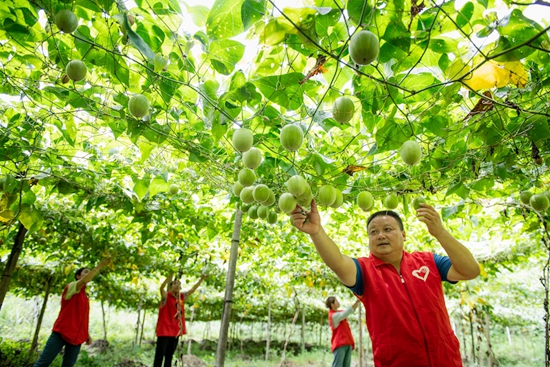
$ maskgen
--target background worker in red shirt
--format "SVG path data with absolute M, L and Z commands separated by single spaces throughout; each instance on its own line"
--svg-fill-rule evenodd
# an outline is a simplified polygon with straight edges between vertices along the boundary
M 98 274 L 100 270 L 112 261 L 109 259 L 105 259 L 99 263 L 96 267 L 91 270 L 87 268 L 78 269 L 75 274 L 75 281 L 66 285 L 62 293 L 60 313 L 54 324 L 52 333 L 49 338 L 39 359 L 33 367 L 45 367 L 49 366 L 59 353 L 64 346 L 65 348 L 62 367 L 71 367 L 75 365 L 81 346 L 85 341 L 88 346 L 93 341 L 88 332 L 89 320 L 89 300 L 85 291 L 86 285 Z
M 332 269 L 344 285 L 351 289 L 362 302 L 365 308 L 366 321 L 373 347 L 374 362 L 376 367 L 462 367 L 458 341 L 451 327 L 442 288 L 441 281 L 453 282 L 477 278 L 480 272 L 479 265 L 469 250 L 446 230 L 437 211 L 431 205 L 421 204 L 416 212 L 418 220 L 426 224 L 428 231 L 439 243 L 448 256 L 443 256 L 429 252 L 405 252 L 404 247 L 406 235 L 402 221 L 398 214 L 390 210 L 373 213 L 367 221 L 370 255 L 366 257 L 352 258 L 342 254 L 338 247 L 323 229 L 315 201 L 311 201 L 311 210 L 305 213 L 299 205 L 291 214 L 293 225 L 310 236 L 323 261 Z
M 350 367 L 351 361 L 351 353 L 355 346 L 354 340 L 349 325 L 347 321 L 347 317 L 350 316 L 360 303 L 359 299 L 351 306 L 344 310 L 339 310 L 340 304 L 336 297 L 332 296 L 327 298 L 325 304 L 329 311 L 329 322 L 332 333 L 331 342 L 331 350 L 334 356 L 332 367 Z
M 188 292 L 180 292 L 181 288 L 181 284 L 179 280 L 172 280 L 174 274 L 170 274 L 161 285 L 160 289 L 161 297 L 161 302 L 159 308 L 159 314 L 156 329 L 157 341 L 154 359 L 154 367 L 162 367 L 164 359 L 164 367 L 171 367 L 173 355 L 177 346 L 179 336 L 186 334 L 185 315 L 185 301 L 199 286 L 208 275 L 203 274 L 197 283 Z

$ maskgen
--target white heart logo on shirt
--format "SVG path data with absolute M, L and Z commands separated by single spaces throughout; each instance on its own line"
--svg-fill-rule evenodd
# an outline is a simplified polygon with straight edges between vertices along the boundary
M 412 271 L 412 275 L 415 277 L 424 281 L 426 281 L 427 278 L 430 272 L 428 267 L 426 266 L 422 266 L 420 269 Z

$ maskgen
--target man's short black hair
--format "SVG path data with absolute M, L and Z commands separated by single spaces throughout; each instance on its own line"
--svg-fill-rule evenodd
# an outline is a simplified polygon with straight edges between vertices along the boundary
M 379 211 L 374 213 L 368 218 L 367 223 L 367 227 L 368 227 L 371 221 L 375 218 L 381 216 L 390 216 L 392 217 L 397 221 L 401 231 L 405 230 L 404 229 L 404 226 L 402 221 L 400 217 L 396 212 L 389 210 L 382 210 L 384 211 Z

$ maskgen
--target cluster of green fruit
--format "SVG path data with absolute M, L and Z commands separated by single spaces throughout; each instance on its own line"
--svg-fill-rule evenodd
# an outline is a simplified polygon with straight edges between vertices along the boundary
M 550 206 L 550 191 L 545 191 L 541 193 L 537 194 L 533 194 L 532 192 L 528 191 L 522 191 L 520 194 L 520 200 L 523 204 L 531 206 L 535 211 L 541 212 L 546 211 Z
M 72 60 L 66 65 L 65 72 L 66 73 L 62 78 L 62 82 L 66 83 L 70 80 L 77 82 L 85 79 L 88 70 L 86 64 L 81 60 Z M 65 9 L 58 12 L 55 16 L 55 23 L 60 30 L 65 33 L 72 33 L 78 28 L 78 19 L 72 11 Z M 140 94 L 135 94 L 130 99 L 128 105 L 128 109 L 133 116 L 137 118 L 141 118 L 145 116 L 149 113 L 150 103 L 146 97 Z M 129 14 L 128 19 L 130 25 L 134 24 L 134 17 Z M 121 26 L 124 32 L 123 22 Z
M 234 195 L 239 196 L 243 204 L 240 209 L 247 212 L 251 218 L 267 218 L 268 222 L 276 223 L 276 213 L 268 209 L 275 201 L 275 195 L 272 189 L 264 184 L 255 185 L 257 177 L 254 170 L 262 163 L 262 152 L 253 146 L 254 138 L 252 132 L 245 128 L 239 128 L 233 134 L 232 141 L 234 148 L 243 154 L 243 163 L 245 167 L 239 171 L 238 179 L 233 186 Z M 299 175 L 293 175 L 285 184 L 287 191 L 280 195 L 278 202 L 278 208 L 285 213 L 290 213 L 295 210 L 297 206 L 304 207 L 309 207 L 315 196 L 310 185 L 305 178 Z M 282 128 L 280 135 L 280 143 L 287 151 L 295 151 L 299 149 L 303 141 L 303 132 L 299 125 L 289 124 Z M 317 191 L 316 203 L 322 206 L 337 208 L 341 206 L 344 200 L 343 194 L 339 189 L 329 185 L 324 185 Z M 413 165 L 419 162 L 422 156 L 420 145 L 415 141 L 404 142 L 400 150 L 402 160 L 409 165 Z M 374 206 L 374 198 L 370 192 L 364 191 L 357 195 L 357 204 L 363 211 L 370 211 Z M 397 208 L 399 201 L 397 196 L 389 193 L 384 200 L 384 205 L 389 209 Z M 417 210 L 420 202 L 426 202 L 420 197 L 412 203 Z M 260 205 L 251 205 L 255 203 Z
M 235 149 L 243 154 L 242 159 L 245 167 L 240 170 L 238 175 L 238 179 L 233 186 L 233 191 L 234 195 L 239 196 L 242 202 L 241 210 L 247 213 L 251 219 L 255 219 L 260 218 L 265 219 L 268 223 L 273 224 L 277 222 L 277 213 L 269 208 L 275 203 L 275 194 L 267 185 L 263 184 L 254 185 L 257 178 L 254 170 L 262 164 L 262 152 L 257 148 L 253 146 L 254 137 L 251 131 L 245 128 L 239 128 L 233 133 L 232 142 Z

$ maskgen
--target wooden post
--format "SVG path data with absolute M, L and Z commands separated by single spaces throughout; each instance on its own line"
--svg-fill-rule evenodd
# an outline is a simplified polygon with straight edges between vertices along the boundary
M 300 312 L 300 308 L 297 308 L 296 312 L 293 318 L 290 331 L 289 332 L 286 337 L 285 343 L 283 348 L 281 361 L 279 367 L 285 366 L 284 365 L 284 364 L 286 357 L 286 350 L 287 346 L 292 334 L 296 322 Z
M 319 341 L 318 345 L 321 346 L 322 346 L 322 342 L 323 326 L 324 315 L 322 313 L 320 321 L 319 339 Z
M 471 341 L 471 348 L 472 362 L 476 363 L 475 345 L 474 326 L 474 316 L 473 311 L 470 311 L 469 316 L 470 327 Z
M 306 321 L 305 312 L 305 307 L 303 304 L 302 309 L 302 316 L 301 335 L 301 354 L 303 355 L 305 352 L 305 319 Z
M 102 298 L 101 301 L 101 306 L 102 314 L 103 330 L 104 340 L 107 340 L 107 336 L 106 319 L 104 306 L 104 302 Z
M 266 346 L 265 361 L 269 360 L 270 343 L 271 315 L 271 307 L 272 301 L 270 297 L 268 305 L 268 318 L 266 326 Z
M 38 343 L 38 339 L 41 325 L 50 293 L 52 282 L 53 284 L 53 277 L 51 274 L 46 280 L 46 284 L 45 295 L 43 301 L 42 306 L 39 313 L 36 325 L 36 327 L 31 346 L 30 350 L 35 352 Z
M 187 355 L 191 355 L 191 340 L 190 335 L 191 325 L 193 321 L 195 309 L 194 307 L 191 307 L 191 315 L 187 328 L 188 346 Z
M 242 227 L 242 213 L 240 209 L 237 209 L 235 213 L 234 227 L 232 236 L 231 245 L 230 256 L 227 275 L 222 318 L 216 356 L 215 367 L 224 367 L 228 333 L 231 316 L 231 311 L 233 299 L 233 291 L 235 280 L 236 265 L 237 261 L 241 227 Z
M 14 244 L 5 266 L 0 283 L 0 311 L 2 308 L 4 299 L 9 289 L 9 287 L 13 274 L 15 270 L 18 259 L 22 251 L 24 239 L 28 231 L 21 222 L 19 226 L 18 232 L 15 237 Z
M 487 351 L 488 363 L 488 367 L 493 367 L 492 350 L 492 348 L 490 338 L 490 317 L 487 311 L 485 319 L 485 325 L 487 344 Z
M 141 327 L 141 331 L 140 335 L 139 346 L 141 346 L 143 338 L 144 331 L 144 327 L 146 312 L 147 309 L 144 309 L 143 314 L 142 322 Z
M 140 327 L 140 319 L 141 309 L 143 301 L 143 297 L 141 297 L 138 306 L 138 315 L 136 325 L 135 331 L 136 329 L 136 334 L 135 339 L 133 344 L 134 346 L 138 344 L 139 331 Z

